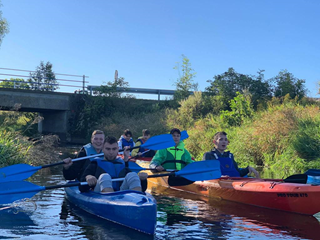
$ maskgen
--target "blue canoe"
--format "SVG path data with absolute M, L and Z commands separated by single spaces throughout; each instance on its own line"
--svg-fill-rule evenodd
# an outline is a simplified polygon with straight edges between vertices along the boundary
M 77 186 L 73 187 L 65 188 L 67 199 L 80 208 L 92 214 L 102 218 L 119 224 L 151 235 L 155 233 L 157 210 L 156 200 L 149 194 L 131 190 L 120 191 L 112 193 L 102 194 L 91 191 L 83 193 L 79 191 Z

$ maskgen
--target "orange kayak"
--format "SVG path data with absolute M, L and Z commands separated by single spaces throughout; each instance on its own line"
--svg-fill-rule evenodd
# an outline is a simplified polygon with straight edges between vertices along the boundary
M 308 184 L 285 183 L 281 180 L 273 179 L 237 178 L 228 177 L 207 181 L 196 182 L 186 186 L 170 187 L 167 182 L 167 177 L 161 177 L 157 178 L 148 178 L 148 188 L 152 190 L 159 187 L 172 189 L 192 193 L 205 198 L 218 198 L 230 201 L 267 208 L 308 215 L 313 215 L 320 212 L 320 186 L 315 186 Z

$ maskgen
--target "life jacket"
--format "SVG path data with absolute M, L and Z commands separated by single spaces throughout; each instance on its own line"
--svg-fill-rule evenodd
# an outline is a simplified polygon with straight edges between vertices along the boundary
M 227 175 L 231 177 L 240 177 L 240 174 L 236 169 L 233 163 L 233 156 L 230 152 L 228 157 L 218 157 L 218 155 L 214 152 L 212 153 L 216 159 L 217 160 L 220 162 L 221 175 Z
M 94 155 L 98 154 L 94 147 L 93 147 L 91 143 L 89 143 L 83 146 L 83 147 L 85 151 L 87 156 Z M 95 158 L 90 158 L 90 162 L 91 161 Z
M 129 146 L 131 149 L 134 145 L 134 143 L 132 138 L 128 141 L 124 138 L 121 136 L 120 140 L 122 144 L 122 148 L 127 147 L 125 146 Z
M 172 162 L 173 164 L 174 162 L 175 166 L 173 169 L 180 170 L 188 164 L 186 162 L 182 160 L 182 156 L 184 155 L 185 151 L 185 149 L 183 148 L 179 148 L 179 144 L 178 147 L 170 147 L 165 150 L 167 150 L 167 154 L 170 154 L 167 156 L 167 160 L 165 161 L 161 164 L 163 168 L 168 169 L 172 169 Z
M 104 170 L 104 171 L 110 175 L 112 179 L 114 178 L 125 177 L 119 175 L 121 171 L 125 168 L 125 163 L 121 157 L 117 157 L 114 161 L 108 161 L 101 158 L 97 159 L 94 160 L 97 161 L 98 166 Z M 122 182 L 118 181 L 116 181 L 112 183 L 114 191 L 119 191 Z

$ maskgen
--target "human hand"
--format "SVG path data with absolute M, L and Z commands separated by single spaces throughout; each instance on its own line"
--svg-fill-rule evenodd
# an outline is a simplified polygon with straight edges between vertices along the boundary
M 123 148 L 124 151 L 123 152 L 124 158 L 123 159 L 126 163 L 128 161 L 130 154 L 130 149 L 129 151 L 130 147 L 128 146 L 127 146 Z
M 144 172 L 141 172 L 137 175 L 139 175 L 140 180 L 146 180 L 148 178 L 148 174 Z
M 155 169 L 159 172 L 166 170 L 161 166 L 157 166 Z
M 94 187 L 95 186 L 97 182 L 97 178 L 96 177 L 91 175 L 87 175 L 86 178 L 86 180 L 88 184 L 90 187 Z
M 248 168 L 249 172 L 249 174 L 252 173 L 254 174 L 256 178 L 260 178 L 260 176 L 258 172 L 252 167 L 249 166 Z
M 144 153 L 138 152 L 137 155 L 140 156 Z
M 66 170 L 70 168 L 70 167 L 73 163 L 71 158 L 65 158 L 67 159 L 63 159 L 64 164 L 63 165 L 64 169 L 66 169 Z

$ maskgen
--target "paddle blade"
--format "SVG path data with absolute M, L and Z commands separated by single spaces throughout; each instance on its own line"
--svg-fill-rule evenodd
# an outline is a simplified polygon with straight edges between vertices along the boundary
M 142 147 L 154 150 L 158 150 L 165 149 L 170 147 L 175 146 L 175 142 L 174 142 L 171 134 L 164 134 L 160 135 L 154 136 L 147 140 L 147 142 L 141 145 Z M 185 132 L 185 130 L 181 132 L 181 140 L 183 140 L 189 137 L 186 130 Z
M 141 167 L 137 164 L 134 162 L 130 162 L 129 160 L 128 165 L 129 169 L 132 171 L 137 173 L 143 170 L 147 170 L 146 169 Z
M 186 130 L 185 130 L 181 132 L 181 136 L 180 140 L 183 140 L 188 138 L 189 136 Z
M 202 161 L 194 162 L 189 164 L 181 170 L 175 173 L 176 176 L 180 176 L 192 181 L 202 181 L 207 180 L 216 179 L 221 177 L 220 162 L 215 160 L 208 160 L 206 161 Z
M 37 171 L 43 167 L 39 166 L 41 167 L 34 167 L 27 164 L 15 164 L 17 165 L 13 165 L 6 167 L 0 169 L 0 183 L 12 181 L 20 181 L 28 178 L 32 175 Z
M 0 204 L 6 204 L 14 202 L 14 201 L 33 197 L 36 193 L 40 191 L 45 190 L 45 187 L 39 186 L 38 186 L 29 182 L 23 181 L 16 181 L 12 182 L 4 182 L 0 184 Z

